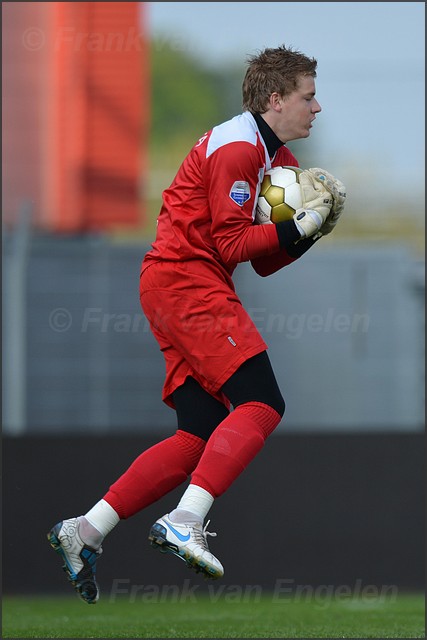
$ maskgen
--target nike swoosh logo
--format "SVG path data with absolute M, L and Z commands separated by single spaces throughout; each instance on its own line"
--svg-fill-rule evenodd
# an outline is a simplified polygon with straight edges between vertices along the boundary
M 185 536 L 175 529 L 171 524 L 167 523 L 165 523 L 176 537 L 180 540 L 184 542 L 189 540 L 190 538 L 190 533 L 189 533 L 186 535 Z

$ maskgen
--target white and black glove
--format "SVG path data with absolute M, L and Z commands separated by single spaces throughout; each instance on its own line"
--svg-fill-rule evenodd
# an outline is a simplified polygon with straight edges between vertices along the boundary
M 311 237 L 319 233 L 331 212 L 333 201 L 330 191 L 324 186 L 323 182 L 318 179 L 308 170 L 303 170 L 299 175 L 299 182 L 301 187 L 303 207 L 297 209 L 293 217 L 296 226 L 302 238 L 306 238 Z
M 307 170 L 317 181 L 321 182 L 328 191 L 333 196 L 333 202 L 330 213 L 320 230 L 319 235 L 326 235 L 332 232 L 338 221 L 343 211 L 346 198 L 346 189 L 343 183 L 328 172 L 320 168 L 311 168 Z

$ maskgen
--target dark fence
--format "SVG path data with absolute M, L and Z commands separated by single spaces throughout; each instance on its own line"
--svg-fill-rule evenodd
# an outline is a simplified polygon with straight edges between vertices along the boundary
M 355 591 L 363 589 L 419 589 L 423 587 L 424 505 L 423 434 L 321 435 L 273 434 L 263 450 L 224 496 L 218 499 L 211 510 L 211 530 L 218 532 L 218 537 L 212 540 L 211 547 L 225 565 L 225 576 L 215 589 L 265 589 L 291 594 L 306 586 Z M 46 541 L 46 531 L 59 520 L 86 512 L 138 454 L 157 440 L 154 436 L 117 435 L 105 437 L 89 435 L 85 437 L 30 436 L 19 438 L 4 438 L 3 588 L 5 593 L 70 592 L 58 559 Z M 175 558 L 152 551 L 147 540 L 148 529 L 155 519 L 175 506 L 184 488 L 179 488 L 128 521 L 121 522 L 105 541 L 103 557 L 99 561 L 98 576 L 103 596 L 112 599 L 120 593 L 136 599 L 168 585 L 182 594 L 208 588 L 202 578 L 190 571 Z

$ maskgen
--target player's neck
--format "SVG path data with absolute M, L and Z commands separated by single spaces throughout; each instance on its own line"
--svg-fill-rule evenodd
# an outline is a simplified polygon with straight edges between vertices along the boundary
M 283 146 L 283 142 L 279 139 L 265 118 L 266 114 L 255 113 L 253 115 L 258 127 L 262 137 L 266 145 L 270 158 L 272 158 L 280 147 Z

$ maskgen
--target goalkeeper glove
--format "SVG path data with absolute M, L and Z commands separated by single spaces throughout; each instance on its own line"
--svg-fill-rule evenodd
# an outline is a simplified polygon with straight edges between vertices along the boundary
M 343 183 L 325 170 L 318 168 L 311 168 L 307 170 L 316 180 L 320 181 L 333 197 L 333 202 L 330 213 L 320 230 L 320 235 L 326 235 L 332 232 L 342 213 L 344 208 L 346 196 L 346 189 Z
M 333 199 L 330 192 L 326 189 L 322 182 L 314 177 L 308 170 L 304 170 L 299 175 L 299 181 L 301 189 L 303 206 L 297 210 L 293 217 L 294 222 L 302 238 L 312 237 L 319 232 L 330 214 L 333 203 Z

